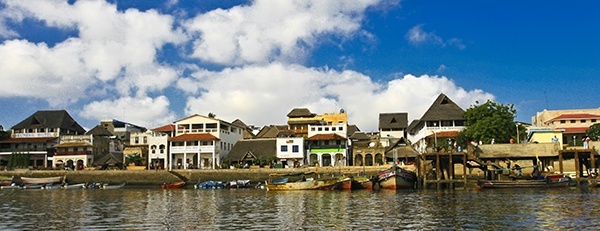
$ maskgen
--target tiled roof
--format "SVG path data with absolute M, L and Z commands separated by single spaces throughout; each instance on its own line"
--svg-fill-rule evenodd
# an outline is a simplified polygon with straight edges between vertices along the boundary
M 187 133 L 181 135 L 170 138 L 169 137 L 169 141 L 188 141 L 207 140 L 221 140 L 211 134 L 207 133 Z
M 173 124 L 169 124 L 159 127 L 151 129 L 152 131 L 157 132 L 171 132 L 175 131 L 175 125 Z
M 328 133 L 330 134 L 318 134 L 310 137 L 306 140 L 314 141 L 321 140 L 343 140 L 347 139 L 337 134 L 333 133 Z
M 579 114 L 563 114 L 552 119 L 549 121 L 558 120 L 577 119 L 595 119 L 600 118 L 600 115 L 589 114 L 585 113 L 581 113 Z
M 571 134 L 582 133 L 586 133 L 586 131 L 590 128 L 588 127 L 575 127 L 573 128 L 562 128 L 564 129 L 563 133 L 566 134 Z

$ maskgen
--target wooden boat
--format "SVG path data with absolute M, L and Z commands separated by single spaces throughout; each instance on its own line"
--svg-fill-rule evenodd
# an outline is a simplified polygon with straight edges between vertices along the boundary
M 57 176 L 55 177 L 47 177 L 39 178 L 25 177 L 21 177 L 21 180 L 23 184 L 40 184 L 55 183 L 59 183 L 61 182 L 66 178 L 62 176 Z
M 195 189 L 223 189 L 225 184 L 221 181 L 204 181 L 206 182 L 199 183 L 195 185 L 194 186 Z
M 81 189 L 86 188 L 86 184 L 84 183 L 79 183 L 77 184 L 65 184 L 61 186 L 61 188 L 66 189 Z
M 377 182 L 382 189 L 407 189 L 414 188 L 417 180 L 417 176 L 415 172 L 400 167 L 396 165 L 394 165 L 388 169 L 379 172 L 377 177 L 379 178 Z
M 21 187 L 23 189 L 43 189 L 45 186 L 45 184 L 26 184 Z
M 184 181 L 179 181 L 181 182 L 177 182 L 169 184 L 166 183 L 161 186 L 163 190 L 164 189 L 169 189 L 184 188 L 182 187 L 186 184 L 185 183 Z
M 355 176 L 357 177 L 352 177 L 351 184 L 351 186 L 352 190 L 359 189 L 367 189 L 372 190 L 373 188 L 373 182 L 377 180 L 377 178 L 370 178 L 366 176 Z
M 339 182 L 339 178 L 317 178 L 320 176 L 316 173 L 312 172 L 306 172 L 308 173 L 300 172 L 302 173 L 282 174 L 271 174 L 270 177 L 281 177 L 278 179 L 265 182 L 267 190 L 283 191 L 296 190 L 310 190 L 329 189 L 333 189 L 335 185 Z M 290 181 L 289 177 L 299 178 L 297 181 Z M 283 181 L 282 178 L 289 178 Z M 315 176 L 313 177 L 307 177 L 305 176 Z
M 0 186 L 0 189 L 21 189 L 21 186 L 14 184 L 6 186 Z
M 112 185 L 108 184 L 104 184 L 99 188 L 104 189 L 116 189 L 123 188 L 125 185 L 125 183 L 120 184 Z
M 500 188 L 550 188 L 569 187 L 570 183 L 570 177 L 564 177 L 554 180 L 549 178 L 538 180 L 479 180 L 477 183 L 477 189 Z
M 15 177 L 10 177 L 0 176 L 0 186 L 10 186 L 13 182 L 13 178 Z
M 339 178 L 338 182 L 335 184 L 334 189 L 351 190 L 352 188 L 352 178 L 348 177 L 341 177 L 343 178 Z

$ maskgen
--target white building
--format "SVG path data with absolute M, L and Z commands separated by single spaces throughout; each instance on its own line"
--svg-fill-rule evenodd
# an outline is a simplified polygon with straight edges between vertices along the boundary
M 169 139 L 169 167 L 181 169 L 194 168 L 210 168 L 214 169 L 220 166 L 221 159 L 226 157 L 236 142 L 243 139 L 243 127 L 217 119 L 196 114 L 174 122 L 175 128 L 175 136 Z
M 305 153 L 304 150 L 304 137 L 287 137 L 285 138 L 276 138 L 276 142 L 277 150 L 276 155 L 278 163 L 282 163 L 282 166 L 295 167 L 301 163 L 303 163 Z
M 346 166 L 348 162 L 348 147 L 349 141 L 347 137 L 347 124 L 343 123 L 341 123 L 334 125 L 308 125 L 308 137 L 307 141 L 308 149 L 308 164 L 313 166 L 317 164 L 320 166 L 337 166 L 339 165 Z

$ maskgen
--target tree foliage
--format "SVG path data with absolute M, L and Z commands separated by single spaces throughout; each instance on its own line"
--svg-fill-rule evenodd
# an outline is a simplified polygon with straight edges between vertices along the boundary
M 517 126 L 519 126 L 519 133 L 524 134 L 526 130 L 521 125 L 517 125 L 514 122 L 516 111 L 513 104 L 504 105 L 489 100 L 482 105 L 473 105 L 465 112 L 464 117 L 466 121 L 466 128 L 463 132 L 461 140 L 481 141 L 484 143 L 490 143 L 493 138 L 496 143 L 508 143 L 511 138 L 516 139 L 516 132 Z M 520 135 L 521 139 L 525 136 Z
M 595 141 L 597 141 L 600 136 L 600 123 L 596 123 L 589 127 L 587 131 L 586 130 L 586 135 L 591 139 Z

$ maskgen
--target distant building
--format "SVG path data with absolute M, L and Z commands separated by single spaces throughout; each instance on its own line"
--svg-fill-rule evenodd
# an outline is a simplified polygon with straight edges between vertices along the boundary
M 151 129 L 151 135 L 148 139 L 149 152 L 148 156 L 150 165 L 149 163 L 148 168 L 163 169 L 167 166 L 169 166 L 169 160 L 168 156 L 169 152 L 169 143 L 168 139 L 174 136 L 175 132 L 175 124 L 169 124 Z
M 7 165 L 10 157 L 13 153 L 29 154 L 31 159 L 31 166 L 36 167 L 44 167 L 53 166 L 53 162 L 55 151 L 55 147 L 59 142 L 60 136 L 69 135 L 83 135 L 85 131 L 69 114 L 66 110 L 41 110 L 28 117 L 11 128 L 12 133 L 10 138 L 5 140 L 0 141 L 0 165 Z
M 402 138 L 406 139 L 407 130 L 408 126 L 408 113 L 379 113 L 379 133 L 384 144 L 382 144 L 386 147 L 390 146 L 390 144 Z
M 586 132 L 590 126 L 599 122 L 600 122 L 600 108 L 596 109 L 580 109 L 558 110 L 546 110 L 536 113 L 536 115 L 532 117 L 532 128 L 549 128 L 554 131 L 562 131 L 562 139 L 565 145 L 572 144 L 581 145 L 581 139 L 586 136 Z
M 347 113 L 343 109 L 338 113 L 327 113 L 319 115 L 311 112 L 308 108 L 295 108 L 287 114 L 288 120 L 288 129 L 295 132 L 296 136 L 308 138 L 308 125 L 329 125 L 344 124 L 348 124 L 347 119 Z
M 427 152 L 427 148 L 433 148 L 436 146 L 442 146 L 442 142 L 438 142 L 456 137 L 461 131 L 465 129 L 465 120 L 463 114 L 466 112 L 444 94 L 440 94 L 429 108 L 419 120 L 412 121 L 408 128 L 408 139 L 414 148 L 421 153 Z

